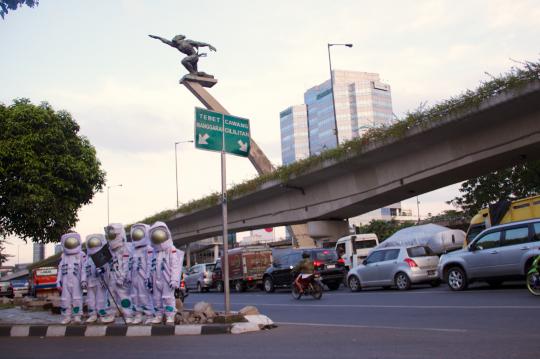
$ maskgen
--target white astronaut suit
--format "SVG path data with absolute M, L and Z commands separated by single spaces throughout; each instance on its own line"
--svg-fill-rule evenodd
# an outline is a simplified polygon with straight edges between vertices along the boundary
M 153 255 L 153 249 L 150 245 L 149 234 L 149 230 L 150 226 L 141 223 L 137 223 L 132 226 L 130 234 L 131 238 L 131 243 L 133 247 L 130 259 L 131 291 L 131 295 L 133 302 L 133 307 L 135 314 L 133 324 L 138 324 L 142 322 L 143 313 L 146 317 L 146 324 L 150 324 L 154 317 L 155 311 L 149 286 L 151 263 Z
M 109 264 L 108 273 L 106 280 L 111 294 L 118 305 L 128 325 L 133 322 L 132 311 L 132 301 L 130 295 L 131 278 L 129 268 L 130 249 L 126 240 L 126 234 L 123 225 L 118 223 L 113 223 L 105 227 L 106 237 L 111 250 L 112 258 Z
M 81 277 L 85 256 L 81 249 L 81 238 L 79 234 L 74 232 L 62 235 L 61 240 L 63 251 L 59 265 L 56 284 L 61 293 L 61 311 L 64 316 L 61 324 L 69 324 L 72 320 L 72 315 L 75 323 L 81 323 L 82 305 L 82 298 Z
M 174 320 L 176 313 L 176 303 L 174 295 L 175 289 L 179 288 L 183 257 L 184 253 L 176 248 L 173 244 L 171 234 L 165 223 L 161 222 L 155 222 L 150 229 L 150 236 L 151 244 L 154 249 L 154 255 L 152 259 L 151 276 L 151 284 L 153 291 L 153 300 L 156 311 L 156 314 L 152 323 L 161 323 L 163 316 L 165 316 L 167 324 L 174 324 Z
M 87 292 L 86 301 L 88 309 L 88 313 L 89 317 L 86 322 L 91 323 L 96 322 L 99 316 L 101 323 L 110 323 L 114 321 L 114 317 L 107 314 L 108 304 L 108 294 L 105 286 L 103 282 L 107 273 L 106 268 L 96 268 L 91 256 L 100 250 L 106 244 L 106 240 L 103 234 L 91 234 L 86 237 L 86 241 L 87 255 L 85 261 L 81 279 L 83 286 L 87 288 Z

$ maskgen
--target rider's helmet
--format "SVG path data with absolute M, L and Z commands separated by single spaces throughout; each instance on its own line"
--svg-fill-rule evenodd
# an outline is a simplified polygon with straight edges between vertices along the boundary
M 306 251 L 305 250 L 302 254 L 302 258 L 307 259 L 305 258 L 310 258 L 310 253 Z

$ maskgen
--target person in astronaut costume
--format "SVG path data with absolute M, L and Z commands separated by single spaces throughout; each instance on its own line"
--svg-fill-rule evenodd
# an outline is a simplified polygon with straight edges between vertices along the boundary
M 131 227 L 131 243 L 133 247 L 130 259 L 131 280 L 132 284 L 131 289 L 131 295 L 133 302 L 133 306 L 135 313 L 133 324 L 138 324 L 142 323 L 143 313 L 146 317 L 146 324 L 151 324 L 155 313 L 149 286 L 151 263 L 153 255 L 153 249 L 150 245 L 149 236 L 149 230 L 150 226 L 138 222 Z
M 73 232 L 62 235 L 61 239 L 61 243 L 63 250 L 58 268 L 56 285 L 61 294 L 61 311 L 65 318 L 60 322 L 63 324 L 69 324 L 72 320 L 73 315 L 73 322 L 78 324 L 81 323 L 82 305 L 82 290 L 81 277 L 85 256 L 81 249 L 81 236 L 77 233 Z
M 150 285 L 153 291 L 153 298 L 156 314 L 151 323 L 156 324 L 161 323 L 164 315 L 168 324 L 174 324 L 176 312 L 176 303 L 174 295 L 175 289 L 179 288 L 184 253 L 176 248 L 173 244 L 171 234 L 166 224 L 162 222 L 155 222 L 150 229 L 150 236 L 151 244 L 154 249 L 154 255 L 152 259 L 151 276 Z
M 132 312 L 132 301 L 130 296 L 131 278 L 129 270 L 129 264 L 130 250 L 126 238 L 126 234 L 123 225 L 118 223 L 114 223 L 105 227 L 106 238 L 109 244 L 112 256 L 111 262 L 109 264 L 108 273 L 106 279 L 111 295 L 119 306 L 126 323 L 130 325 L 133 321 Z
M 114 321 L 114 317 L 107 314 L 107 310 L 108 294 L 104 282 L 105 268 L 96 268 L 91 256 L 99 251 L 106 244 L 106 240 L 103 234 L 91 234 L 86 237 L 86 242 L 87 254 L 84 265 L 84 269 L 82 273 L 82 283 L 84 283 L 87 288 L 87 294 L 86 301 L 88 309 L 88 313 L 89 317 L 86 321 L 86 323 L 95 323 L 99 316 L 101 323 L 110 323 Z

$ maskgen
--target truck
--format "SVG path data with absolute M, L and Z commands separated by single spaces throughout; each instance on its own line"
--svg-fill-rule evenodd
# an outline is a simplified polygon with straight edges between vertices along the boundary
M 269 248 L 261 246 L 255 246 L 251 247 L 240 247 L 228 250 L 229 285 L 238 292 L 242 292 L 247 289 L 258 288 L 262 287 L 263 276 L 267 268 L 272 265 L 272 252 Z M 222 268 L 223 255 L 216 264 L 213 274 L 213 287 L 222 292 L 224 288 Z
M 504 200 L 498 202 L 486 208 L 482 209 L 472 218 L 466 235 L 465 246 L 469 243 L 481 232 L 485 229 L 495 225 L 502 224 L 536 218 L 540 218 L 540 195 L 529 197 L 512 201 Z
M 32 269 L 31 274 L 29 277 L 30 292 L 31 296 L 36 297 L 45 297 L 58 296 L 58 291 L 56 287 L 57 273 L 57 267 L 41 267 Z
M 336 243 L 335 249 L 338 254 L 338 257 L 342 260 L 343 264 L 347 270 L 357 266 L 367 257 L 371 249 L 377 246 L 379 243 L 377 235 L 373 233 L 369 233 L 365 234 L 361 234 L 349 235 L 338 239 Z

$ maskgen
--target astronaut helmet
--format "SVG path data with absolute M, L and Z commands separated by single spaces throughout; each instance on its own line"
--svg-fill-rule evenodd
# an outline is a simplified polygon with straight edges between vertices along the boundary
M 119 223 L 112 223 L 104 228 L 105 232 L 105 237 L 111 249 L 113 250 L 122 246 L 126 243 L 126 235 L 125 230 L 123 225 Z
M 146 224 L 141 223 L 137 223 L 132 226 L 130 232 L 131 242 L 134 248 L 137 248 L 149 245 L 149 230 L 150 226 Z
M 105 235 L 101 234 L 91 234 L 86 236 L 86 245 L 87 253 L 88 255 L 92 255 L 99 251 L 106 243 Z
M 75 254 L 77 254 L 81 252 L 81 235 L 75 232 L 71 232 L 65 234 L 61 236 L 61 244 L 63 248 L 63 253 L 70 255 Z
M 150 228 L 149 234 L 151 244 L 153 248 L 157 251 L 162 251 L 175 246 L 173 245 L 171 233 L 166 224 L 163 222 L 158 221 L 153 224 Z

